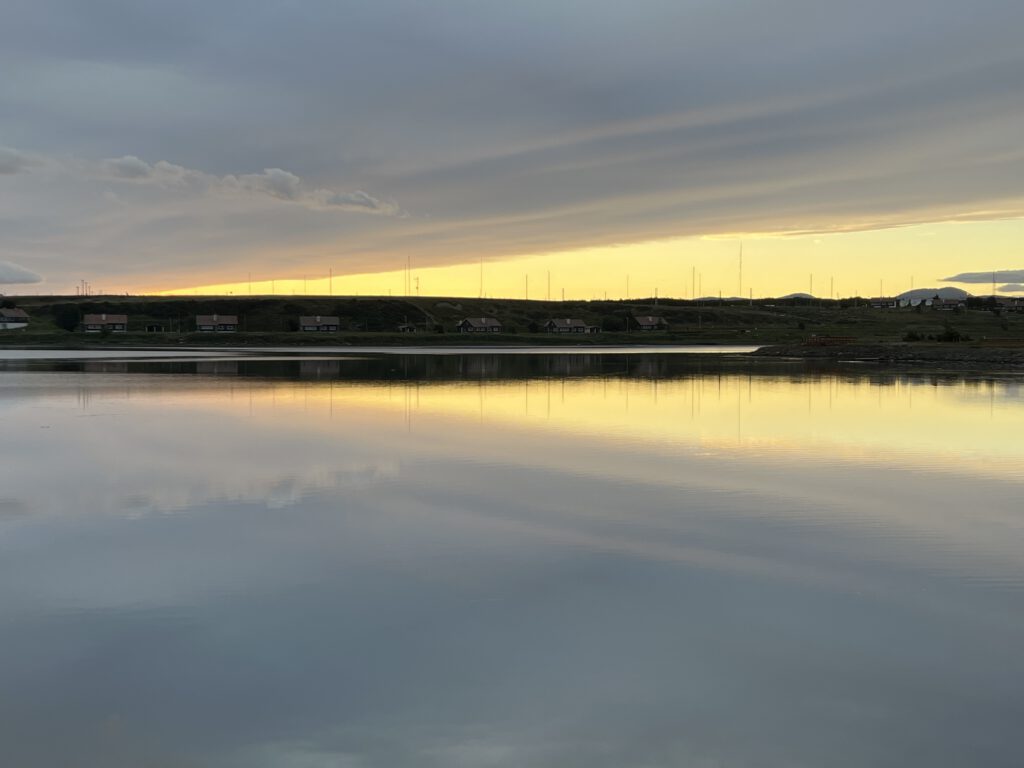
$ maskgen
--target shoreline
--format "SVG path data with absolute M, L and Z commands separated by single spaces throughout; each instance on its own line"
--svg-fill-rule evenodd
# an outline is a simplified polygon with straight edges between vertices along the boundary
M 623 354 L 682 355 L 698 358 L 730 358 L 756 365 L 763 362 L 801 364 L 853 365 L 884 370 L 922 370 L 936 372 L 965 372 L 1024 375 L 1024 345 L 932 344 L 889 342 L 854 342 L 834 345 L 737 343 L 733 340 L 683 340 L 667 338 L 573 343 L 561 338 L 534 339 L 519 337 L 462 339 L 455 337 L 432 338 L 429 343 L 412 343 L 408 337 L 361 339 L 359 344 L 340 339 L 296 339 L 282 344 L 280 338 L 240 338 L 236 334 L 209 340 L 216 343 L 198 343 L 192 338 L 175 343 L 148 343 L 137 337 L 116 339 L 112 344 L 108 338 L 66 340 L 58 337 L 47 339 L 47 343 L 0 343 L 0 360 L 3 351 L 40 353 L 57 352 L 109 353 L 113 357 L 135 353 L 152 353 L 179 356 L 193 353 L 200 356 L 295 355 L 531 355 Z
M 766 345 L 748 354 L 751 359 L 764 359 L 865 364 L 876 364 L 883 367 L 909 367 L 935 369 L 972 370 L 1024 373 L 1024 346 L 979 346 L 963 344 L 869 343 L 851 343 L 832 346 L 814 346 L 802 344 L 786 344 Z

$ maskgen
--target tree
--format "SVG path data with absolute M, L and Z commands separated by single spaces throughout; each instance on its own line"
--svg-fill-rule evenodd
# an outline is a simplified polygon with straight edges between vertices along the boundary
M 75 331 L 81 320 L 79 308 L 76 304 L 61 304 L 54 306 L 53 311 L 54 322 L 58 327 L 70 332 Z

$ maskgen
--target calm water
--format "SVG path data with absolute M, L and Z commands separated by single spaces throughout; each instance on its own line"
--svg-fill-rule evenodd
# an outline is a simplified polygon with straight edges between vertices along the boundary
M 874 369 L 806 367 L 671 355 L 485 355 L 107 360 L 0 360 L 0 761 L 4 766 L 286 768 L 724 768 L 1024 765 L 1024 391 L 1020 380 L 884 374 Z

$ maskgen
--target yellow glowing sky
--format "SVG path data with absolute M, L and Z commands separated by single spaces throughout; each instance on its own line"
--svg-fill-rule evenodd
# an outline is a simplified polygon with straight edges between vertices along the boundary
M 479 296 L 482 273 L 483 295 L 505 298 L 558 299 L 573 299 L 661 297 L 726 296 L 778 296 L 796 292 L 811 292 L 818 297 L 893 294 L 915 287 L 941 287 L 940 278 L 962 272 L 1019 268 L 1024 229 L 1022 218 L 991 221 L 943 222 L 869 231 L 798 236 L 746 233 L 708 237 L 689 237 L 615 246 L 589 248 L 427 268 L 418 268 L 415 254 L 409 254 L 409 293 L 427 296 Z M 283 270 L 278 274 L 252 274 L 252 283 L 245 279 L 183 286 L 141 285 L 130 288 L 134 293 L 242 295 L 405 295 L 407 276 L 404 262 L 387 271 L 346 275 L 344 260 L 325 254 L 306 261 L 322 261 L 322 267 L 300 274 Z M 991 284 L 958 286 L 978 295 L 991 293 Z M 739 268 L 741 242 L 743 251 L 742 283 Z

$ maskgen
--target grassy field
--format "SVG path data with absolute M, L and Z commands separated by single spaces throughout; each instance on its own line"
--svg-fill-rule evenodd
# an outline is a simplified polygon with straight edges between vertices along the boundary
M 842 302 L 787 300 L 700 304 L 677 300 L 558 302 L 489 299 L 354 297 L 37 297 L 5 298 L 31 315 L 29 329 L 0 332 L 0 346 L 166 345 L 275 346 L 300 344 L 361 345 L 596 344 L 648 343 L 653 344 L 795 344 L 826 336 L 845 337 L 860 343 L 945 340 L 960 337 L 962 344 L 991 345 L 1024 344 L 1024 313 L 997 314 L 979 301 L 957 312 L 870 309 L 863 300 Z M 96 312 L 128 314 L 130 332 L 105 335 L 66 330 L 80 315 Z M 238 314 L 241 330 L 234 334 L 196 333 L 195 314 Z M 604 330 L 596 335 L 546 334 L 540 328 L 548 318 L 579 318 Z M 462 317 L 496 317 L 508 332 L 500 334 L 458 334 L 454 326 Z M 339 316 L 342 328 L 336 333 L 305 333 L 295 331 L 299 315 Z M 659 315 L 670 324 L 667 332 L 635 331 L 632 316 Z M 413 323 L 419 331 L 414 334 L 397 332 L 399 324 Z M 163 332 L 145 332 L 146 326 L 162 326 Z

